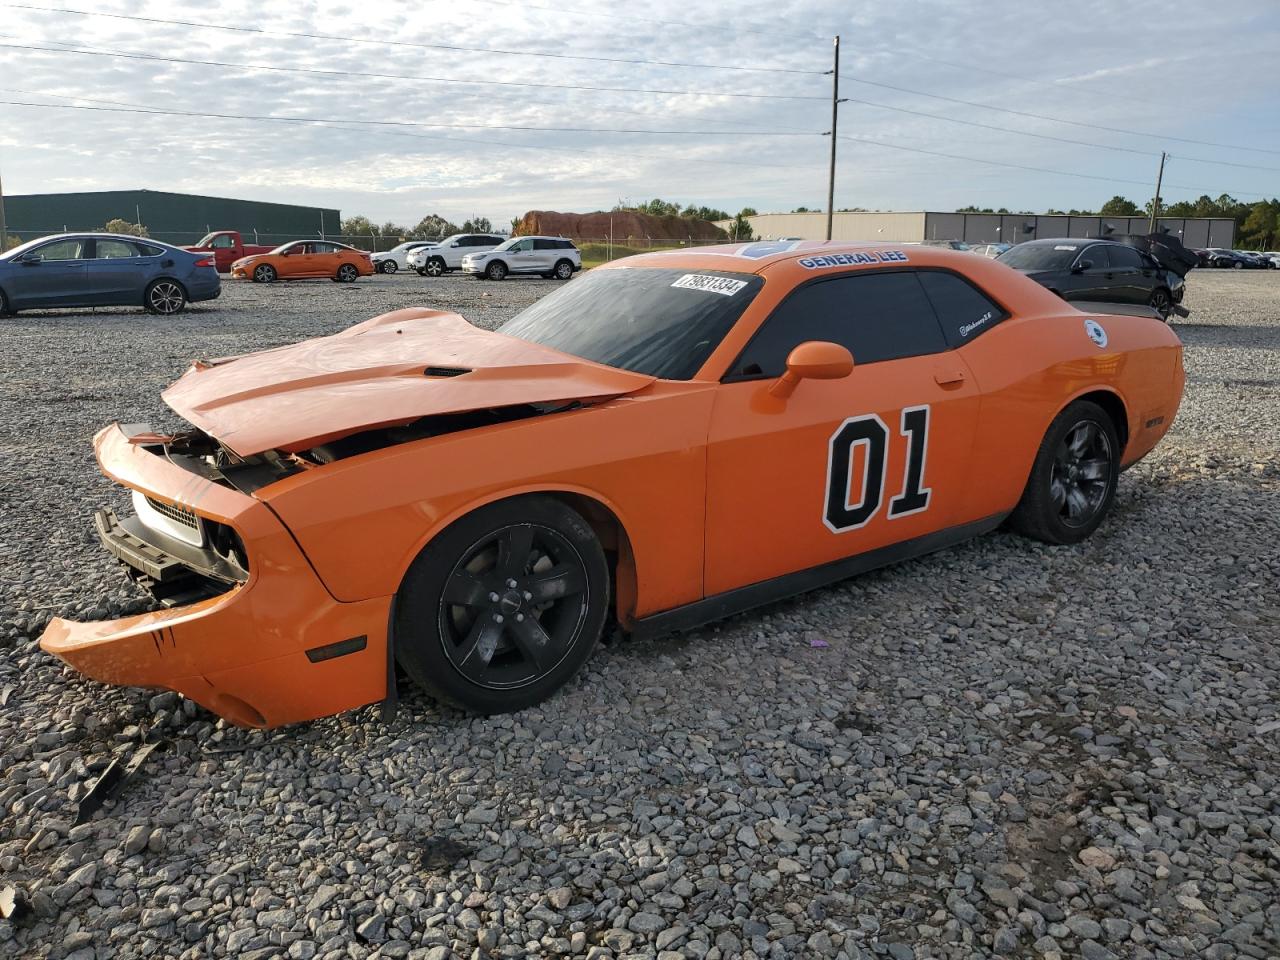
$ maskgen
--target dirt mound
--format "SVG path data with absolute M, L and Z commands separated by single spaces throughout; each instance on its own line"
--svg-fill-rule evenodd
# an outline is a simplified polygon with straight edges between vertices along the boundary
M 538 234 L 581 239 L 600 239 L 612 236 L 615 241 L 634 239 L 695 240 L 722 240 L 727 238 L 726 233 L 708 221 L 674 216 L 660 217 L 628 211 L 600 212 L 582 214 L 547 211 L 530 211 L 523 216 L 512 232 L 516 235 L 529 235 Z

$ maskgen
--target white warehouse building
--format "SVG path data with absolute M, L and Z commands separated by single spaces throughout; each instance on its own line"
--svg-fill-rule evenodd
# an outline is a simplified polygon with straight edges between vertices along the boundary
M 1053 214 L 1004 214 L 925 212 L 838 212 L 833 215 L 832 240 L 915 243 L 931 240 L 961 240 L 972 244 L 1001 242 L 1016 243 L 1034 239 L 1068 237 L 1087 238 L 1148 234 L 1147 217 L 1074 216 Z M 822 212 L 761 214 L 747 218 L 755 235 L 762 239 L 799 238 L 809 240 L 826 239 L 826 214 Z M 1157 230 L 1177 236 L 1186 247 L 1233 247 L 1235 223 L 1232 219 L 1206 218 L 1161 218 L 1157 222 Z M 721 221 L 717 225 L 728 230 L 733 221 Z

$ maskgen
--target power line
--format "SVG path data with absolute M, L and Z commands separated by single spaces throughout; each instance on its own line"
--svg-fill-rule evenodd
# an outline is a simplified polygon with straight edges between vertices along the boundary
M 1038 139 L 1138 155 L 1146 157 L 1159 157 L 1160 153 L 1131 148 L 1026 131 L 943 115 L 934 114 L 857 98 L 845 97 L 843 101 L 865 105 L 910 115 Z M 1280 168 L 1190 157 L 1178 156 L 1184 161 L 1274 172 L 1280 172 Z
M 347 118 L 329 118 L 236 114 L 169 110 L 150 108 L 133 108 L 77 105 L 73 104 L 47 104 L 24 101 L 0 100 L 0 105 L 54 109 L 63 109 L 108 112 L 140 113 L 201 118 L 306 123 L 340 123 L 381 127 L 399 127 L 522 131 L 533 132 L 635 134 L 714 136 L 738 136 L 815 137 L 823 134 L 816 132 L 765 131 L 745 130 L 734 131 L 706 130 L 659 130 L 643 128 L 565 127 L 504 124 L 479 124 L 440 122 L 384 121 Z
M 867 138 L 841 135 L 839 139 L 943 158 L 1055 175 L 1132 185 L 1149 186 L 1148 182 L 1048 168 L 953 154 L 937 151 L 905 146 Z M 1167 187 L 1191 191 L 1211 192 L 1217 188 L 1210 188 L 1176 184 L 1166 184 Z M 1225 192 L 1247 196 L 1262 197 L 1267 195 L 1248 191 L 1230 190 Z
M 97 57 L 114 57 L 154 62 L 221 67 L 336 77 L 348 77 L 456 84 L 631 93 L 671 96 L 697 96 L 760 100 L 827 101 L 825 96 L 814 96 L 649 88 L 575 84 L 559 84 L 522 81 L 483 80 L 433 76 L 421 76 L 375 72 L 238 63 L 225 61 L 163 56 L 150 54 L 70 48 L 60 49 L 29 44 L 6 43 L 0 45 L 0 49 L 16 49 L 58 54 L 69 54 Z
M 295 39 L 305 39 L 386 45 L 423 49 L 508 56 L 519 56 L 618 64 L 659 66 L 760 73 L 781 73 L 822 76 L 824 71 L 761 67 L 726 64 L 714 64 L 567 54 L 539 51 L 527 51 L 414 41 L 364 38 L 327 34 L 265 30 L 260 28 L 72 9 L 47 7 L 11 2 L 9 8 L 87 17 L 91 16 L 146 23 L 190 27 Z
M 708 30 L 729 32 L 737 34 L 746 33 L 775 37 L 781 35 L 823 42 L 829 38 L 814 34 L 766 28 L 755 28 L 737 25 L 731 26 L 712 23 L 696 23 L 577 8 L 567 8 L 560 6 L 548 6 L 517 0 L 483 0 L 486 2 L 523 10 L 529 9 L 560 14 L 570 14 L 616 20 L 622 20 L 683 27 L 700 31 Z
M 1023 111 L 941 95 L 841 74 L 841 80 L 882 88 L 957 104 L 980 108 L 1038 120 L 1061 123 L 1084 128 L 1166 141 L 1170 141 L 1221 148 L 1280 155 L 1280 150 L 1263 148 L 1178 137 L 1165 134 L 1156 134 L 1129 129 L 1113 127 Z

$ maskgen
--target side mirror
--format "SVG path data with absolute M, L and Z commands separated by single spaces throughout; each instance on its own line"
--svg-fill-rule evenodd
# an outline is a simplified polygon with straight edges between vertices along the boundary
M 1092 261 L 1086 259 L 1077 262 L 1072 268 L 1071 272 L 1074 274 L 1079 274 L 1089 269 L 1093 266 Z
M 451 249 L 452 248 L 456 248 L 461 246 L 461 243 L 459 241 L 455 241 L 450 244 Z
M 850 375 L 854 366 L 854 358 L 846 347 L 831 342 L 809 341 L 795 347 L 788 356 L 785 373 L 768 389 L 771 395 L 781 398 L 789 397 L 803 379 L 829 380 L 842 379 Z
M 23 264 L 34 265 L 41 263 L 43 259 L 43 256 L 37 252 L 28 252 L 21 257 L 20 260 Z

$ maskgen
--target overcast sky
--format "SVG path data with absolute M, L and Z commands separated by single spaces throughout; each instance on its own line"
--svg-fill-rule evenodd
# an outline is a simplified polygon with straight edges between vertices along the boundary
M 764 211 L 825 206 L 829 144 L 831 36 L 842 35 L 841 95 L 860 100 L 840 106 L 840 140 L 835 206 L 890 210 L 947 209 L 970 203 L 1018 209 L 1095 208 L 1116 192 L 1146 202 L 1162 148 L 1173 156 L 1165 172 L 1165 201 L 1229 192 L 1245 201 L 1280 194 L 1280 104 L 1273 70 L 1280 45 L 1280 3 L 981 0 L 893 0 L 889 2 L 656 0 L 642 4 L 583 0 L 385 0 L 221 0 L 217 1 L 61 0 L 80 10 L 257 28 L 257 33 L 49 12 L 60 0 L 25 0 L 45 13 L 0 0 L 0 100 L 53 104 L 330 119 L 323 125 L 0 105 L 0 173 L 7 194 L 138 188 L 315 204 L 408 224 L 431 212 L 459 221 L 477 213 L 502 224 L 529 209 L 587 211 L 654 197 L 735 211 L 747 204 Z M 431 124 L 644 129 L 692 133 L 555 132 L 442 128 Z M 301 69 L 535 84 L 510 86 L 312 74 Z M 695 96 L 546 88 L 539 83 L 699 91 Z M 546 57 L 432 49 L 415 44 L 441 44 L 563 55 Z M 939 117 L 1125 149 L 1104 149 L 949 122 Z M 980 159 L 1131 182 L 1119 182 L 990 165 Z M 695 63 L 693 67 L 570 59 L 563 56 Z M 118 54 L 219 61 L 230 66 L 122 58 Z M 396 43 L 287 37 L 289 31 Z M 938 98 L 998 106 L 1016 115 Z M 814 99 L 754 99 L 741 94 Z

